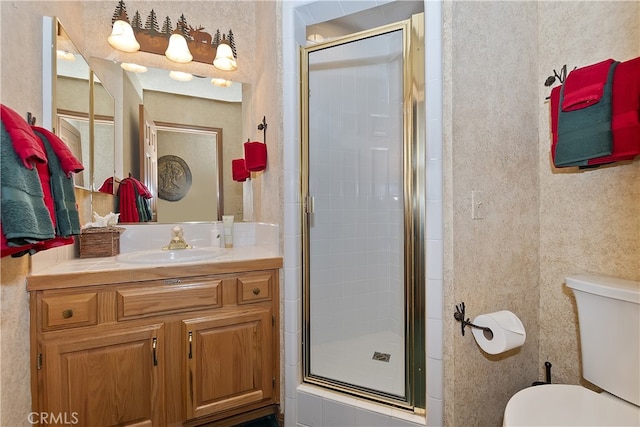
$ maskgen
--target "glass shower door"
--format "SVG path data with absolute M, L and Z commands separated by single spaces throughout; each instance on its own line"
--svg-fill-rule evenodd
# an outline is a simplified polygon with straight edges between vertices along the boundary
M 305 59 L 308 99 L 303 100 L 307 119 L 303 125 L 307 138 L 303 148 L 303 186 L 306 190 L 305 240 L 305 380 L 357 394 L 363 394 L 398 402 L 407 402 L 412 389 L 407 381 L 413 374 L 414 354 L 406 350 L 413 347 L 409 335 L 413 327 L 411 306 L 407 303 L 412 296 L 411 283 L 406 279 L 412 264 L 405 256 L 412 243 L 406 237 L 412 228 L 405 213 L 411 209 L 406 193 L 410 191 L 411 145 L 407 140 L 407 126 L 411 108 L 407 103 L 407 26 L 395 25 L 318 48 L 308 48 Z

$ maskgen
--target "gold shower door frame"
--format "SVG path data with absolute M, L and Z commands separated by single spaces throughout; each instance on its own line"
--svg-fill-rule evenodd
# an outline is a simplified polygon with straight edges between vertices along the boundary
M 302 217 L 303 339 L 302 347 L 303 359 L 303 378 L 305 382 L 375 401 L 410 410 L 417 414 L 425 414 L 426 402 L 426 349 L 425 320 L 426 314 L 425 275 L 426 173 L 425 93 L 424 46 L 424 12 L 409 19 L 300 49 L 301 83 L 301 166 L 302 178 L 301 183 Z M 403 33 L 403 140 L 404 243 L 405 333 L 405 396 L 401 397 L 311 374 L 310 357 L 311 350 L 310 335 L 310 217 L 313 212 L 313 196 L 309 190 L 309 54 L 315 51 L 385 34 L 399 30 Z

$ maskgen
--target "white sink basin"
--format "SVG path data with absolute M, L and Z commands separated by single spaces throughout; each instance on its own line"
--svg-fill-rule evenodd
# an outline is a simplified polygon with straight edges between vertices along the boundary
M 227 252 L 225 249 L 216 247 L 206 247 L 202 248 L 196 248 L 172 250 L 164 250 L 158 249 L 132 252 L 118 255 L 116 258 L 116 262 L 139 264 L 154 264 L 177 263 L 183 263 L 215 258 L 225 255 Z

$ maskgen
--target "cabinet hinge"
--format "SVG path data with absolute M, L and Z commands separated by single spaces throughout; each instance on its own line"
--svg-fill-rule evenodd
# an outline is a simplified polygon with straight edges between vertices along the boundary
M 188 334 L 188 339 L 189 347 L 188 358 L 191 359 L 192 359 L 192 342 L 193 336 L 192 331 L 189 331 Z
M 272 388 L 276 389 L 275 388 L 276 383 L 276 379 L 274 376 L 272 379 Z
M 40 353 L 38 353 L 37 357 L 36 366 L 37 370 L 41 370 L 42 366 L 42 354 Z

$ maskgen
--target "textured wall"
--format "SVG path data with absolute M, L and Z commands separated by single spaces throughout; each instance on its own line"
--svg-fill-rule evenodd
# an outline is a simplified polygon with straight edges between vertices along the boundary
M 8 2 L 4 1 L 0 3 L 1 29 L 1 63 L 2 77 L 0 85 L 1 102 L 24 116 L 29 110 L 42 124 L 42 107 L 44 101 L 42 95 L 42 15 L 59 16 L 69 20 L 79 20 L 80 9 L 77 2 Z M 25 291 L 25 285 L 29 262 L 28 258 L 8 258 L 2 258 L 0 267 L 1 273 L 0 289 L 1 309 L 0 332 L 0 350 L 2 357 L 0 363 L 0 426 L 29 426 L 27 416 L 31 408 L 29 373 L 29 320 L 28 297 Z M 24 31 L 15 31 L 17 24 Z M 72 38 L 78 34 L 70 31 Z
M 536 81 L 536 4 L 532 2 L 453 2 L 445 6 L 444 65 L 445 90 L 444 97 L 445 155 L 444 159 L 445 193 L 445 324 L 445 420 L 448 425 L 465 426 L 500 426 L 505 404 L 516 391 L 537 379 L 538 337 L 538 186 Z M 469 331 L 463 338 L 458 323 L 453 320 L 454 305 L 465 301 L 468 317 L 504 309 L 514 312 L 523 321 L 528 337 L 523 347 L 496 356 L 489 355 L 480 350 Z M 472 219 L 471 194 L 475 190 L 482 191 L 485 219 Z
M 582 383 L 575 300 L 572 293 L 564 284 L 564 276 L 577 273 L 592 273 L 640 280 L 640 159 L 622 164 L 579 172 L 576 168 L 554 169 L 550 160 L 549 105 L 544 100 L 550 90 L 542 85 L 546 77 L 566 64 L 569 70 L 598 62 L 608 58 L 624 61 L 640 55 L 640 2 L 540 2 L 538 8 L 539 35 L 537 88 L 540 92 L 536 100 L 539 107 L 540 251 L 540 365 L 547 359 L 553 364 L 553 381 L 574 384 Z
M 283 76 L 282 61 L 282 37 L 278 29 L 282 28 L 280 12 L 281 6 L 279 2 L 267 1 L 258 1 L 254 3 L 256 9 L 255 32 L 263 41 L 253 54 L 256 68 L 261 71 L 255 73 L 255 79 L 253 87 L 253 109 L 248 116 L 243 115 L 243 119 L 253 124 L 249 134 L 244 136 L 253 140 L 263 141 L 264 133 L 258 130 L 257 126 L 265 116 L 268 124 L 266 136 L 268 157 L 266 171 L 252 174 L 252 180 L 256 221 L 279 224 L 283 224 L 283 209 L 284 205 L 283 194 L 283 169 L 282 162 L 283 154 L 282 133 L 282 80 Z

